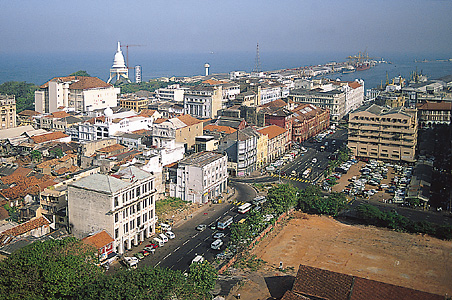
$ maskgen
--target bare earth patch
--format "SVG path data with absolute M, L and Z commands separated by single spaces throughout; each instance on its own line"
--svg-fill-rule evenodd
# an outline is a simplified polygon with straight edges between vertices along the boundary
M 441 295 L 452 295 L 452 242 L 444 241 L 426 236 L 409 234 L 371 227 L 342 224 L 330 217 L 307 215 L 295 211 L 294 216 L 283 229 L 268 237 L 256 247 L 253 253 L 268 263 L 265 270 L 261 270 L 262 276 L 268 276 L 268 272 L 281 273 L 275 270 L 282 261 L 284 268 L 295 270 L 284 275 L 295 275 L 299 265 L 302 264 L 380 281 Z M 264 299 L 270 294 L 266 285 L 262 286 L 260 295 L 255 294 L 256 289 L 253 285 L 254 292 L 247 291 L 247 283 L 240 290 L 242 295 L 247 295 L 246 299 Z

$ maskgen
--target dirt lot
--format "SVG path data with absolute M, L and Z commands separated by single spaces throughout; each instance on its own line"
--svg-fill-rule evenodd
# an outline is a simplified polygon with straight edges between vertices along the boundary
M 234 299 L 234 295 L 240 293 L 243 299 L 264 299 L 279 298 L 284 290 L 290 287 L 297 270 L 299 265 L 303 264 L 367 278 L 438 294 L 452 294 L 452 243 L 425 236 L 408 234 L 370 227 L 343 224 L 331 218 L 320 216 L 306 215 L 296 211 L 293 217 L 283 229 L 277 230 L 257 246 L 253 252 L 258 257 L 267 262 L 266 266 L 255 272 L 243 274 L 247 279 L 244 285 L 226 299 Z M 284 273 L 276 269 L 281 262 L 288 271 Z

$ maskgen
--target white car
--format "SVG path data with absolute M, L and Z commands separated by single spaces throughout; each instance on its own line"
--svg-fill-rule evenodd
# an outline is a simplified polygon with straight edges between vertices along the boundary
M 312 161 L 312 163 L 316 163 L 317 162 L 317 158 L 313 158 Z
M 164 234 L 170 239 L 174 239 L 175 238 L 175 234 L 171 231 L 168 231 Z

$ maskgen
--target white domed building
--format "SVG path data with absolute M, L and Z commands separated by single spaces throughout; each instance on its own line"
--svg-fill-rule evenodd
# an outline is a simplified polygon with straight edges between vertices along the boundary
M 121 78 L 130 83 L 131 82 L 128 76 L 128 69 L 125 63 L 124 57 L 121 49 L 120 42 L 118 42 L 117 50 L 115 54 L 113 64 L 111 69 L 110 70 L 110 76 L 107 82 L 108 83 L 112 82 L 113 79 L 115 79 L 115 82 L 121 80 Z

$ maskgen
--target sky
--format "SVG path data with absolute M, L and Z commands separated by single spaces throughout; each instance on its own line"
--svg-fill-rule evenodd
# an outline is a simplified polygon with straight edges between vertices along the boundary
M 0 53 L 29 53 L 70 52 L 81 53 L 114 51 L 116 43 L 142 45 L 133 51 L 160 52 L 226 52 L 255 51 L 257 45 L 269 52 L 330 52 L 335 51 L 355 53 L 366 50 L 371 53 L 440 53 L 452 56 L 452 0 L 341 0 L 240 0 L 228 0 L 224 1 L 206 0 L 127 1 L 81 0 L 72 1 L 50 0 L 43 1 L 29 0 L 10 1 L 2 0 L 0 4 Z

